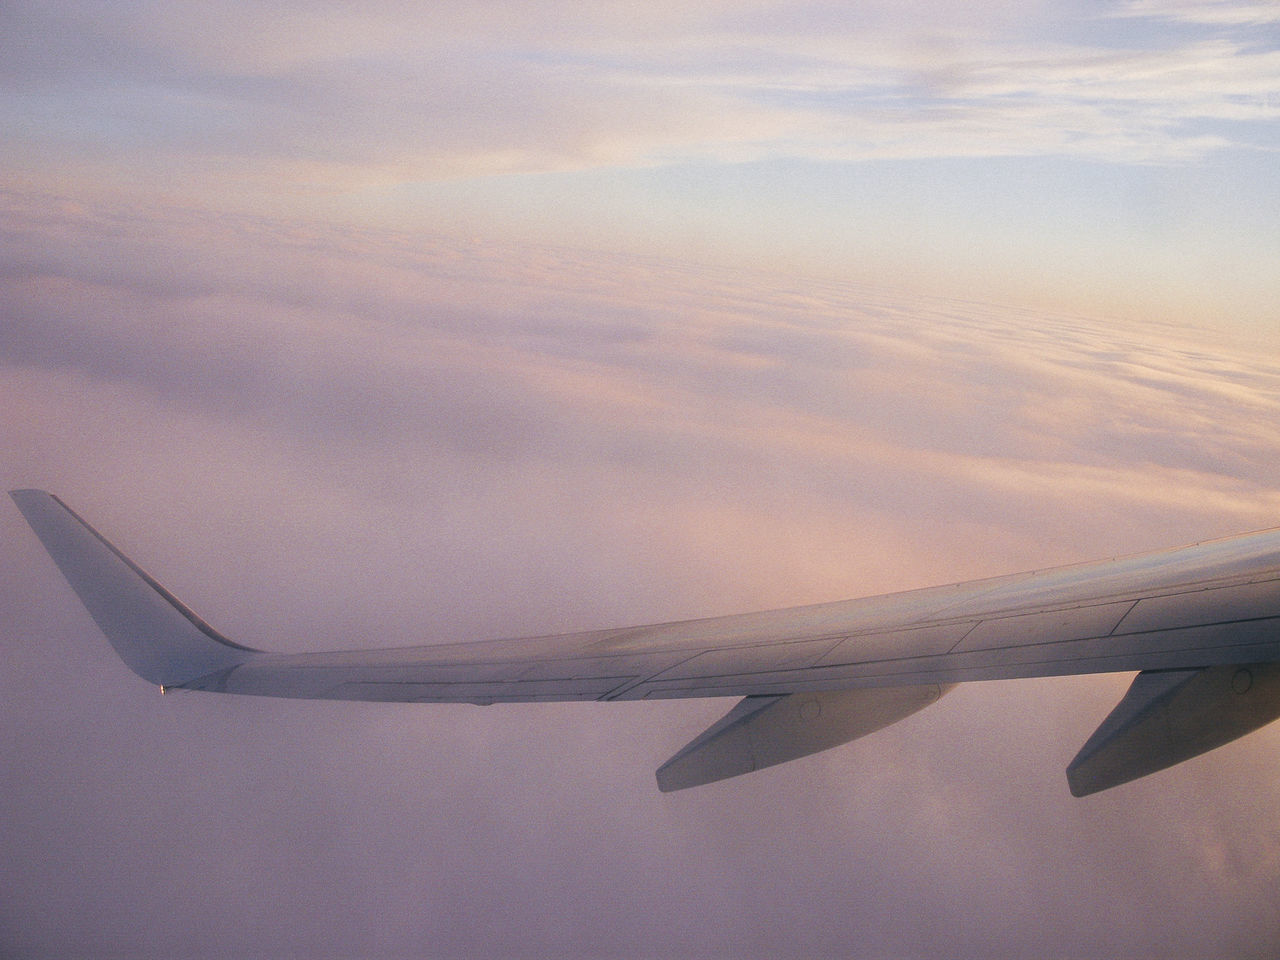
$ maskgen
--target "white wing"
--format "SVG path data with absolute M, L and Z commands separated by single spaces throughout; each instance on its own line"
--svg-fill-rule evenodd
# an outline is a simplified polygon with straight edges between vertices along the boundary
M 387 649 L 283 655 L 246 648 L 219 635 L 53 495 L 22 489 L 11 495 L 81 600 L 124 661 L 141 677 L 166 687 L 295 698 L 474 703 L 730 696 L 747 698 L 658 772 L 662 789 L 677 789 L 771 765 L 858 737 L 932 703 L 956 682 L 1116 671 L 1142 671 L 1133 688 L 1068 769 L 1073 793 L 1086 794 L 1152 772 L 1233 739 L 1280 715 L 1280 582 L 1280 528 L 1156 553 L 868 598 L 740 615 L 552 636 Z

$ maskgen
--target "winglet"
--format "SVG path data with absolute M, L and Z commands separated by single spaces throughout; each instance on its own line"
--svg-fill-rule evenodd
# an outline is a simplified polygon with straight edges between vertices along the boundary
M 56 497 L 38 489 L 11 490 L 11 497 L 80 600 L 123 661 L 142 678 L 166 688 L 180 686 L 201 677 L 227 670 L 253 657 L 259 652 L 226 639 L 190 610 Z

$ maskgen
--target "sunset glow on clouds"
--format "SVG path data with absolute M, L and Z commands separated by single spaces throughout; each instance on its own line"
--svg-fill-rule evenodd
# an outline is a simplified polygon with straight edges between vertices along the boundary
M 799 273 L 878 280 L 896 276 L 925 289 L 1125 312 L 1262 325 L 1280 289 L 1266 264 L 1280 254 L 1274 224 L 1280 216 L 1275 154 L 1280 113 L 1280 21 L 1270 4 L 1094 4 L 1060 8 L 932 4 L 723 4 L 558 4 L 231 4 L 214 11 L 188 4 L 35 4 L 8 12 L 0 48 L 8 94 L 0 111 L 10 177 L 43 192 L 173 198 L 184 203 L 559 242 L 587 239 L 594 246 L 733 263 L 780 262 Z
M 6 485 L 53 488 L 218 629 L 245 643 L 298 651 L 542 633 L 832 600 L 1169 546 L 1280 523 L 1280 357 L 1276 344 L 1280 15 L 1269 3 L 743 5 L 703 4 L 29 5 L 0 12 L 0 463 Z M 0 770 L 0 954 L 20 956 L 759 956 L 1028 956 L 1272 956 L 1280 939 L 1279 727 L 1145 780 L 1081 801 L 1069 797 L 1061 770 L 1126 688 L 1124 675 L 967 685 L 921 715 L 852 746 L 685 794 L 658 795 L 652 769 L 729 707 L 720 702 L 495 707 L 290 703 L 192 694 L 159 698 L 119 663 L 13 510 L 1 508 L 4 755 Z
M 1114 322 L 628 256 L 162 209 L 129 212 L 10 196 L 5 207 L 0 451 L 9 484 L 53 485 L 176 593 L 236 640 L 291 651 L 545 632 L 720 613 L 879 592 L 1139 550 L 1273 524 L 1280 509 L 1280 358 L 1206 341 L 1190 327 Z M 387 956 L 554 955 L 1025 955 L 1051 934 L 1070 955 L 1252 955 L 1277 940 L 1276 728 L 1159 775 L 1083 802 L 1069 796 L 1060 770 L 1125 688 L 1122 676 L 968 685 L 922 715 L 852 746 L 684 795 L 658 795 L 651 769 L 726 708 L 719 702 L 473 708 L 279 702 L 150 692 L 119 663 L 12 510 L 2 522 L 12 561 L 1 583 L 8 647 L 5 785 L 6 943 L 22 956 L 139 955 Z

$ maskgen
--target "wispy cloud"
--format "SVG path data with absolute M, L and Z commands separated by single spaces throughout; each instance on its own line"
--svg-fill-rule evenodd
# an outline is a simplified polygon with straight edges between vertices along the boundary
M 1264 0 L 1253 2 L 1238 0 L 1130 0 L 1118 8 L 1113 15 L 1140 18 L 1162 19 L 1187 23 L 1227 26 L 1260 26 L 1280 22 L 1280 11 L 1275 4 Z
M 596 12 L 502 7 L 482 14 L 448 5 L 408 15 L 398 6 L 280 10 L 249 4 L 213 20 L 191 7 L 129 8 L 110 17 L 76 5 L 28 10 L 2 43 L 11 98 L 3 122 L 12 135 L 103 150 L 106 157 L 193 158 L 205 172 L 234 158 L 240 177 L 280 177 L 335 185 L 711 159 L 737 161 L 782 157 L 833 159 L 975 156 L 1072 156 L 1127 163 L 1179 163 L 1230 146 L 1273 148 L 1270 128 L 1280 113 L 1280 54 L 1234 28 L 1259 17 L 1257 6 L 1125 8 L 1124 16 L 1200 24 L 1191 34 L 1169 33 L 1134 50 L 1115 44 L 1051 42 L 1049 24 L 1031 37 L 943 20 L 933 32 L 905 32 L 888 18 L 850 16 L 828 8 L 742 16 L 728 5 L 692 11 L 661 6 L 633 16 L 612 7 Z
M 1108 322 L 627 257 L 214 214 L 190 209 L 63 204 L 57 197 L 7 192 L 0 221 L 0 466 L 6 484 L 53 486 L 219 628 L 244 641 L 293 650 L 537 632 L 829 599 L 1093 557 L 1274 524 L 1280 509 L 1280 363 L 1271 350 L 1236 350 L 1175 326 Z M 6 762 L 0 767 L 0 850 L 12 893 L 0 905 L 5 946 L 31 957 L 111 950 L 132 956 L 217 955 L 409 956 L 428 942 L 439 956 L 649 953 L 661 942 L 675 955 L 845 955 L 851 942 L 877 954 L 1034 955 L 1050 929 L 1061 952 L 1084 956 L 1162 950 L 1185 956 L 1249 955 L 1280 936 L 1273 905 L 1280 868 L 1274 731 L 1085 803 L 1069 798 L 1059 770 L 1124 690 L 1121 677 L 970 685 L 920 716 L 853 746 L 687 795 L 657 795 L 650 770 L 728 706 L 717 703 L 432 708 L 155 696 L 120 665 L 11 509 L 0 513 L 8 553 L 0 586 Z

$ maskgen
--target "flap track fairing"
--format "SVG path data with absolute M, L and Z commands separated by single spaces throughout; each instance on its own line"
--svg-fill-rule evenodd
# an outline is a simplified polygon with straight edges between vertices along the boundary
M 1145 671 L 1137 675 L 1126 695 L 1093 734 L 1066 770 L 1071 793 L 1079 798 L 1153 773 L 1228 743 L 1280 717 L 1280 662 L 1243 665 L 1220 665 L 1191 670 Z
M 740 701 L 727 715 L 688 744 L 657 771 L 659 790 L 666 792 L 697 786 L 771 766 L 843 744 L 871 733 L 929 706 L 950 690 L 952 685 L 927 684 L 910 686 L 865 688 L 771 696 L 749 696 Z

